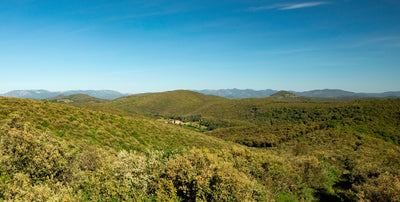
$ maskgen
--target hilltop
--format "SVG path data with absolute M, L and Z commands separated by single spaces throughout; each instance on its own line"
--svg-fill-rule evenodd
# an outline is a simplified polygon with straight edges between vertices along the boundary
M 279 91 L 275 93 L 265 98 L 279 101 L 294 102 L 339 102 L 343 100 L 344 99 L 338 100 L 338 99 L 314 97 L 299 96 L 287 91 Z
M 229 89 L 209 90 L 196 90 L 196 92 L 197 92 L 208 95 L 214 95 L 231 99 L 254 98 L 261 98 L 269 96 L 277 92 L 278 91 L 270 89 L 262 90 L 243 89 L 245 90 L 233 88 L 235 89 Z
M 117 99 L 110 102 L 106 105 L 119 108 L 129 111 L 140 112 L 148 112 L 161 115 L 173 114 L 178 115 L 190 114 L 202 107 L 216 103 L 226 101 L 228 101 L 228 99 L 210 95 L 206 95 L 199 93 L 191 91 L 181 90 L 173 91 L 159 93 L 153 93 L 134 95 Z
M 287 91 L 279 91 L 275 93 L 270 96 L 271 97 L 299 97 L 294 94 Z
M 46 99 L 47 101 L 59 103 L 72 104 L 92 103 L 103 103 L 109 101 L 109 100 L 102 99 L 93 97 L 85 94 L 72 94 L 74 95 L 69 95 L 67 96 L 63 95 L 59 95 L 56 97 Z

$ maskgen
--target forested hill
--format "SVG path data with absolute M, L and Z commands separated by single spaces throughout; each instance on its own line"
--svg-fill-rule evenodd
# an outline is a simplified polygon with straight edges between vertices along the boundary
M 171 92 L 137 95 L 121 98 L 104 104 L 106 105 L 132 112 L 148 113 L 157 116 L 170 117 L 174 117 L 178 118 L 193 115 L 202 115 L 202 124 L 209 129 L 213 129 L 222 127 L 243 126 L 262 126 L 296 124 L 304 124 L 318 122 L 334 122 L 339 125 L 355 127 L 359 131 L 370 131 L 372 135 L 400 144 L 399 135 L 397 131 L 400 123 L 399 117 L 400 109 L 400 99 L 389 99 L 365 100 L 346 102 L 313 102 L 309 98 L 303 97 L 299 97 L 287 92 L 280 92 L 268 98 L 250 99 L 242 99 L 234 100 L 200 94 L 189 91 L 171 91 Z
M 381 99 L 346 102 L 329 102 L 294 96 L 287 92 L 281 92 L 269 98 L 232 100 L 215 96 L 209 96 L 189 91 L 173 91 L 161 93 L 138 95 L 107 101 L 97 99 L 83 95 L 60 97 L 47 101 L 0 97 L 0 199 L 7 200 L 34 201 L 141 201 L 149 200 L 160 201 L 398 201 L 400 197 L 400 149 L 399 145 L 400 109 L 400 99 Z M 180 125 L 169 120 L 181 120 Z
M 160 93 L 154 93 L 134 95 L 120 98 L 106 104 L 110 106 L 134 112 L 142 112 L 158 114 L 189 114 L 200 108 L 217 103 L 225 102 L 229 102 L 229 100 L 225 98 L 210 95 L 206 95 L 199 93 L 191 91 L 182 90 L 172 91 Z
M 72 94 L 74 95 L 69 95 L 67 96 L 61 95 L 54 97 L 46 99 L 47 101 L 59 103 L 71 104 L 88 103 L 102 103 L 110 101 L 108 100 L 102 99 L 94 97 L 84 94 Z

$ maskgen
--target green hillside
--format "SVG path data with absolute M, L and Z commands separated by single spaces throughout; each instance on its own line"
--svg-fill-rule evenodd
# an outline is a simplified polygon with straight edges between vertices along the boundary
M 174 114 L 178 115 L 189 114 L 201 107 L 203 107 L 215 103 L 223 101 L 228 101 L 228 99 L 215 96 L 207 95 L 190 91 L 178 90 L 179 91 L 174 91 L 159 93 L 155 93 L 135 95 L 121 98 L 114 100 L 106 105 L 110 106 L 123 109 L 127 111 L 133 112 L 137 112 L 150 113 L 164 115 Z
M 302 96 L 298 96 L 294 94 L 287 91 L 279 91 L 275 93 L 266 98 L 268 99 L 272 99 L 278 101 L 297 102 L 331 102 L 340 101 L 335 99 L 318 98 L 306 97 Z
M 365 100 L 346 102 L 312 102 L 310 99 L 301 101 L 296 98 L 302 98 L 287 92 L 279 92 L 269 98 L 247 99 L 230 100 L 213 96 L 204 95 L 188 91 L 172 91 L 172 92 L 149 94 L 121 98 L 106 104 L 107 105 L 127 111 L 134 112 L 149 113 L 153 115 L 160 115 L 166 117 L 170 116 L 175 118 L 201 115 L 201 124 L 205 126 L 210 130 L 217 128 L 223 128 L 237 126 L 251 126 L 255 127 L 274 126 L 293 124 L 324 123 L 365 133 L 399 144 L 400 142 L 398 131 L 400 107 L 400 99 Z M 294 101 L 288 101 L 276 100 L 276 97 L 281 98 L 294 98 Z
M 97 98 L 84 94 L 72 94 L 74 95 L 63 96 L 65 95 L 60 95 L 56 97 L 45 99 L 48 101 L 58 103 L 72 104 L 89 103 L 102 103 L 107 102 L 110 100 L 106 100 L 98 98 Z
M 173 92 L 138 95 L 117 99 L 110 102 L 94 103 L 92 99 L 70 97 L 77 104 L 71 105 L 42 101 L 12 98 L 0 98 L 0 198 L 6 200 L 41 201 L 259 201 L 397 201 L 400 196 L 400 150 L 399 145 L 400 99 L 394 99 L 333 103 L 319 102 L 279 101 L 267 98 L 233 100 L 186 91 L 171 91 Z M 196 132 L 193 128 L 167 123 L 165 117 L 188 117 L 201 114 L 201 118 L 197 122 L 208 127 L 209 131 L 204 133 Z

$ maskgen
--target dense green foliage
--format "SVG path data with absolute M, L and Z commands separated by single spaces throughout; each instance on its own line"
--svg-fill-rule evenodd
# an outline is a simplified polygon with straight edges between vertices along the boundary
M 56 97 L 45 99 L 52 102 L 69 104 L 86 103 L 103 103 L 109 101 L 103 99 L 97 98 L 84 94 L 75 94 L 67 96 L 61 95 L 60 95 Z
M 96 103 L 79 98 L 73 106 L 43 101 L 9 98 L 0 98 L 0 198 L 7 200 L 74 201 L 303 201 L 328 200 L 341 201 L 400 201 L 400 150 L 399 143 L 400 99 L 392 99 L 334 103 L 293 100 L 293 102 L 264 99 L 232 100 L 183 91 L 141 95 L 123 98 L 108 102 Z M 166 123 L 160 116 L 198 123 L 209 127 L 210 131 L 199 133 L 189 127 Z
M 135 112 L 144 112 L 167 117 L 173 116 L 180 117 L 194 115 L 202 115 L 201 124 L 207 126 L 210 130 L 223 127 L 223 128 L 237 126 L 254 126 L 258 127 L 273 126 L 282 126 L 290 124 L 302 124 L 319 123 L 349 128 L 347 130 L 354 130 L 400 144 L 398 129 L 400 122 L 400 99 L 363 100 L 348 102 L 312 102 L 303 100 L 281 101 L 267 98 L 259 99 L 246 99 L 234 100 L 224 99 L 213 96 L 207 96 L 188 91 L 174 91 L 164 93 L 148 94 L 132 96 L 118 99 L 106 104 L 123 110 Z M 277 92 L 274 97 L 300 98 L 287 92 Z

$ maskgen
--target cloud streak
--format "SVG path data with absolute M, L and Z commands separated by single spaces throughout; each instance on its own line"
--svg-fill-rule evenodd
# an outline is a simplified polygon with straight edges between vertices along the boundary
M 366 39 L 356 42 L 355 41 L 351 47 L 352 48 L 358 48 L 366 46 L 388 46 L 395 47 L 399 45 L 400 45 L 400 43 L 398 43 L 400 39 L 400 37 L 394 36 L 383 36 L 381 37 L 377 37 Z
M 256 54 L 269 55 L 285 55 L 298 54 L 307 52 L 311 52 L 318 51 L 318 49 L 310 48 L 300 48 L 296 49 L 287 49 L 275 50 L 271 50 L 256 52 Z
M 250 11 L 254 11 L 269 10 L 273 9 L 280 10 L 289 10 L 305 8 L 314 7 L 330 3 L 328 2 L 322 1 L 319 1 L 315 2 L 311 2 L 297 3 L 279 4 L 269 6 L 265 6 L 253 7 L 249 8 Z
M 294 4 L 286 6 L 279 8 L 279 10 L 287 10 L 303 8 L 313 7 L 323 5 L 328 3 L 326 2 L 305 2 L 307 3 L 302 3 Z

